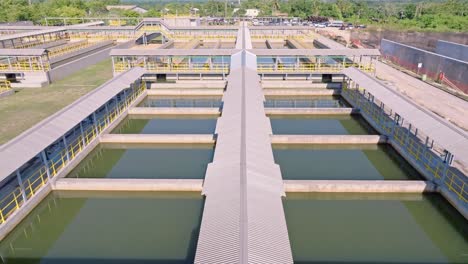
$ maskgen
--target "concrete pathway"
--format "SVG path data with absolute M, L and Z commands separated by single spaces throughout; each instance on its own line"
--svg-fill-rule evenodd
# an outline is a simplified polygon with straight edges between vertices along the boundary
M 388 86 L 411 99 L 415 103 L 431 111 L 459 127 L 468 132 L 468 102 L 417 79 L 381 62 L 376 62 L 376 76 Z

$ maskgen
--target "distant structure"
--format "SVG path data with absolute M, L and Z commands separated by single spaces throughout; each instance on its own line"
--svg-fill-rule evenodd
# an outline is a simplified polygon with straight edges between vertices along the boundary
M 113 9 L 127 10 L 131 10 L 136 12 L 140 14 L 143 14 L 148 12 L 149 11 L 136 5 L 109 5 L 105 8 L 109 11 Z
M 245 16 L 248 17 L 257 17 L 259 15 L 260 11 L 259 9 L 246 9 Z

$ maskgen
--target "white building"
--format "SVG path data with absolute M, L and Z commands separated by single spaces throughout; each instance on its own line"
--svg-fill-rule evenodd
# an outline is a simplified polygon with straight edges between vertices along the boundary
M 257 17 L 259 15 L 260 11 L 259 9 L 246 9 L 246 11 L 245 16 L 248 17 Z

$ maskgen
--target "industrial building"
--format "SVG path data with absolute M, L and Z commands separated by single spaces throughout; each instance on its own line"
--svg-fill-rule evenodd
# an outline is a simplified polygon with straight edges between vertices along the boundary
M 0 74 L 5 81 L 5 91 L 15 86 L 51 83 L 57 74 L 69 73 L 111 56 L 114 78 L 0 147 L 0 262 L 83 263 L 462 263 L 468 262 L 468 179 L 468 132 L 410 100 L 375 77 L 376 70 L 383 66 L 377 49 L 350 49 L 319 35 L 307 26 L 253 26 L 245 21 L 233 26 L 172 26 L 159 19 L 142 19 L 136 26 L 108 26 L 101 22 L 33 30 L 34 26 L 0 27 L 0 31 L 16 33 L 0 36 Z

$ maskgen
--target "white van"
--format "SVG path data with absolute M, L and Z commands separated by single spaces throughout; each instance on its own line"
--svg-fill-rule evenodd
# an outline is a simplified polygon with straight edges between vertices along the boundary
M 330 22 L 328 26 L 331 27 L 342 27 L 344 23 L 345 22 L 341 21 L 337 20 L 338 21 L 334 21 Z

